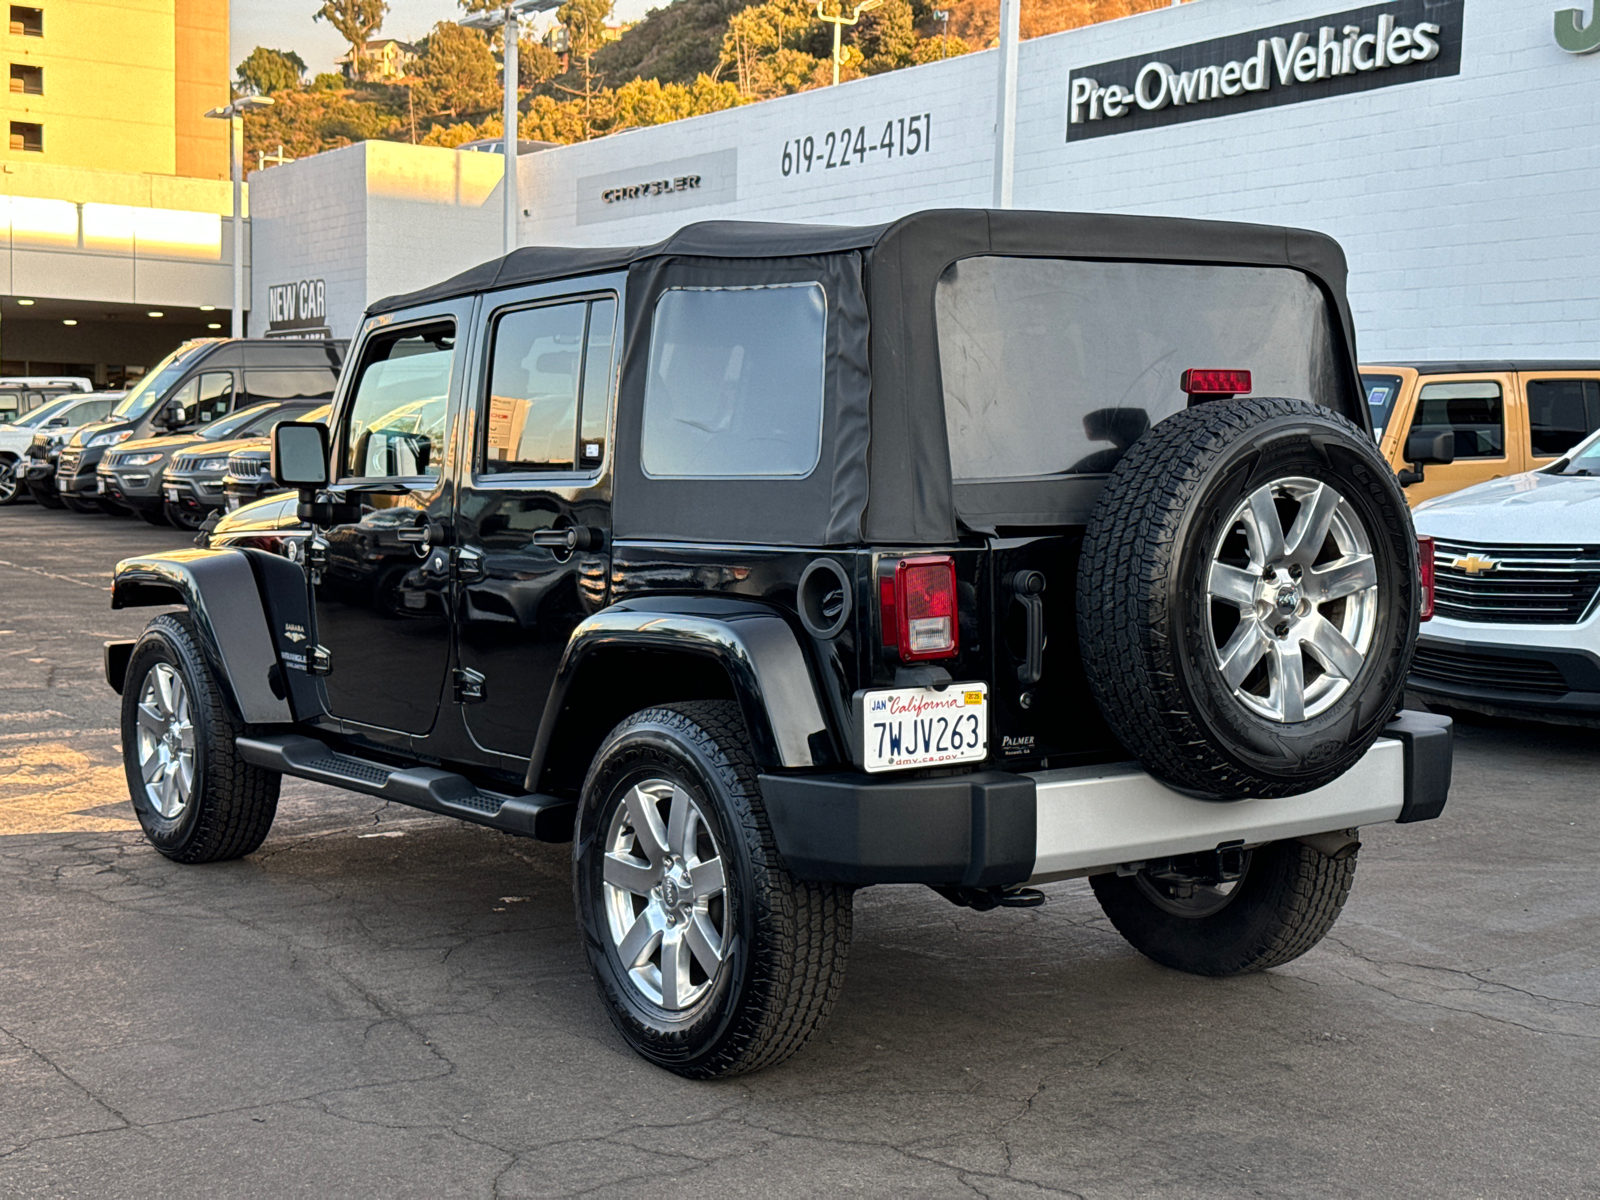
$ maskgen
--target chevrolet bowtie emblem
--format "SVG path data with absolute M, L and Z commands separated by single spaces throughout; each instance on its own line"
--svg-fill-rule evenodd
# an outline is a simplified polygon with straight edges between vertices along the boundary
M 1498 568 L 1499 562 L 1491 558 L 1481 557 L 1474 553 L 1453 559 L 1450 564 L 1452 568 L 1462 571 L 1470 575 L 1476 575 L 1492 571 Z

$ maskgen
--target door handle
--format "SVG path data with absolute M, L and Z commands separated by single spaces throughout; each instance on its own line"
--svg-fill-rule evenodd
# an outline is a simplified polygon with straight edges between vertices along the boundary
M 1026 618 L 1026 644 L 1024 662 L 1017 667 L 1017 679 L 1025 689 L 1037 684 L 1042 676 L 1042 662 L 1045 638 L 1044 613 L 1041 595 L 1047 585 L 1044 575 L 1036 570 L 1023 570 L 1015 573 L 1010 580 L 1014 598 L 1023 605 Z
M 563 551 L 585 550 L 598 549 L 603 542 L 603 530 L 588 527 L 574 526 L 567 527 L 543 529 L 534 531 L 532 540 L 534 545 Z

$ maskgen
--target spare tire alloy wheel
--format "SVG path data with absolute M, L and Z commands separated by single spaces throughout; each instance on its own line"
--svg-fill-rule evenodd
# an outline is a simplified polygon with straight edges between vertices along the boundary
M 798 880 L 782 865 L 772 840 L 740 709 L 731 701 L 701 701 L 645 709 L 619 724 L 599 747 L 582 790 L 574 837 L 574 889 L 578 918 L 592 972 L 610 1018 L 632 1048 L 650 1061 L 689 1078 L 707 1078 L 747 1072 L 779 1062 L 798 1051 L 822 1024 L 839 994 L 851 933 L 851 888 Z
M 1086 534 L 1078 576 L 1079 641 L 1086 674 L 1101 713 L 1122 743 L 1152 774 L 1176 789 L 1204 799 L 1292 796 L 1326 785 L 1359 761 L 1397 709 L 1416 638 L 1419 595 L 1415 535 L 1404 496 L 1370 436 L 1339 415 L 1309 401 L 1267 398 L 1207 402 L 1162 420 L 1128 449 L 1102 491 Z
M 1371 541 L 1361 521 L 1336 487 L 1310 478 L 1290 477 L 1259 486 L 1238 504 L 1224 524 L 1212 554 L 1208 589 L 1211 600 L 1208 616 L 1215 665 L 1241 704 L 1274 722 L 1299 722 L 1318 716 L 1337 702 L 1359 675 L 1372 644 L 1377 614 L 1378 586 Z

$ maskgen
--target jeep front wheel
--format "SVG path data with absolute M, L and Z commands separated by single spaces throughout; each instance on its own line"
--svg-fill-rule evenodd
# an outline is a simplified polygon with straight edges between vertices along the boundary
M 574 843 L 574 896 L 585 948 L 602 998 L 617 1029 L 640 1055 L 680 1075 L 699 1079 L 743 1073 L 780 1062 L 798 1051 L 825 1020 L 840 991 L 851 933 L 851 889 L 798 880 L 784 868 L 776 853 L 737 704 L 722 701 L 663 706 L 642 711 L 622 722 L 603 742 L 583 788 Z
M 274 818 L 282 776 L 241 760 L 234 741 L 247 727 L 233 719 L 201 650 L 193 621 L 185 612 L 158 616 L 149 624 L 130 657 L 122 695 L 122 736 L 125 771 L 135 812 L 148 841 L 165 856 L 181 863 L 200 863 L 233 859 L 252 853 L 264 841 Z

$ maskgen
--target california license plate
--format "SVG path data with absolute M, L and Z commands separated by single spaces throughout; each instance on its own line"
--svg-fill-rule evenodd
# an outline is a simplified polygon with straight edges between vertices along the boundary
M 987 687 L 986 683 L 953 683 L 941 691 L 930 688 L 904 688 L 861 693 L 859 706 L 863 768 L 870 772 L 981 761 L 987 757 Z

